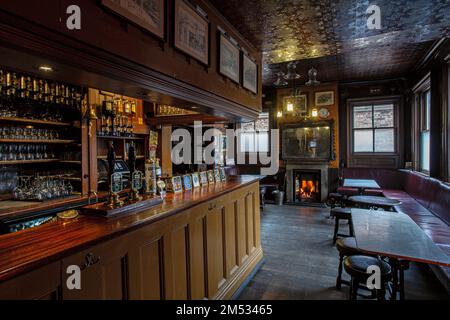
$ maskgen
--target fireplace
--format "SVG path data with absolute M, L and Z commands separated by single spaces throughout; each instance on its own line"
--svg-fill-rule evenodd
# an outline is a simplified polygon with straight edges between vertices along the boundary
M 293 172 L 294 182 L 293 186 L 294 188 L 294 203 L 317 203 L 321 202 L 321 170 L 315 170 L 295 169 Z
M 286 164 L 286 197 L 288 203 L 310 205 L 308 204 L 322 203 L 326 201 L 328 193 L 328 164 L 326 163 L 305 164 L 305 163 L 300 164 L 289 160 Z M 303 179 L 305 182 L 301 183 Z M 301 196 L 303 191 L 303 197 Z

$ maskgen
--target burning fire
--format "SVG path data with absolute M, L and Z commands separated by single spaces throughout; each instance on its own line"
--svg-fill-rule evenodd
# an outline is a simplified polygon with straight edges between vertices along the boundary
M 316 187 L 314 181 L 308 180 L 302 180 L 301 183 L 300 194 L 301 198 L 311 198 L 314 192 L 315 193 L 316 191 Z

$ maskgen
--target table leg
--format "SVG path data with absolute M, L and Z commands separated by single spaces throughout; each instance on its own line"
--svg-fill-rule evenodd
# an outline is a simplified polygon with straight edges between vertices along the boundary
M 404 279 L 404 271 L 409 269 L 409 261 L 403 260 L 399 261 L 398 259 L 390 258 L 389 262 L 392 268 L 393 280 L 391 296 L 391 300 L 396 300 L 399 293 L 399 300 L 405 300 Z
M 389 262 L 391 266 L 392 270 L 392 275 L 393 277 L 392 282 L 391 295 L 390 299 L 393 300 L 397 300 L 398 284 L 398 278 L 397 261 L 394 259 L 389 259 Z

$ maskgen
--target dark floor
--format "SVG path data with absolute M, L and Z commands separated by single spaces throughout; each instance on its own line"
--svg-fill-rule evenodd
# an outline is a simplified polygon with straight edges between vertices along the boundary
M 239 298 L 246 299 L 347 299 L 348 287 L 344 285 L 341 292 L 334 288 L 337 273 L 338 261 L 338 253 L 332 242 L 334 220 L 328 219 L 330 209 L 293 206 L 284 206 L 266 205 L 261 215 L 262 241 L 265 259 L 265 263 L 243 291 Z M 426 265 L 412 264 L 410 269 L 406 273 L 406 299 L 450 299 L 450 297 Z M 346 231 L 347 224 L 343 223 L 341 229 Z

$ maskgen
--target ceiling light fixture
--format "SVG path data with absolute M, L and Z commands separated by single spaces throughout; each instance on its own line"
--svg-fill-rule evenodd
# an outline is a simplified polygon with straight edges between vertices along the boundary
M 53 72 L 54 70 L 53 68 L 47 65 L 41 65 L 40 67 L 39 65 L 39 70 L 46 72 Z
M 305 84 L 305 85 L 310 86 L 320 84 L 320 81 L 317 81 L 317 70 L 313 67 L 312 66 L 310 70 L 309 68 L 308 75 L 309 79 Z
M 287 64 L 287 72 L 284 76 L 285 79 L 288 80 L 296 80 L 300 78 L 301 76 L 296 72 L 297 62 L 293 61 L 292 61 Z
M 288 83 L 284 78 L 284 73 L 282 72 L 278 72 L 277 75 L 277 79 L 274 83 L 274 84 L 276 87 L 280 87 L 288 85 Z

